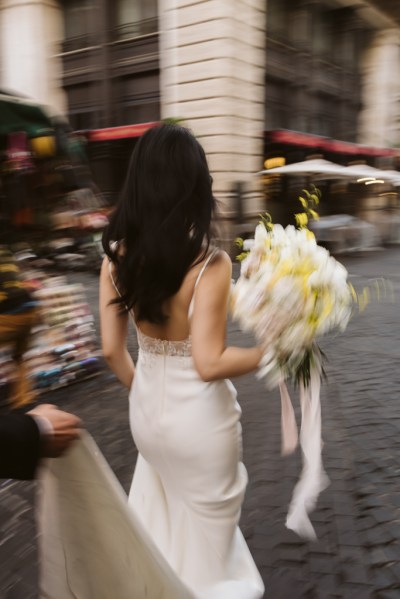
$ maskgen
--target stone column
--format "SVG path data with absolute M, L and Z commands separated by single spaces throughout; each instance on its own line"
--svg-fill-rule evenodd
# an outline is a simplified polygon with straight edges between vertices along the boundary
M 221 211 L 227 221 L 234 219 L 237 213 L 233 191 L 238 181 L 243 183 L 244 193 L 243 217 L 250 220 L 262 210 L 260 177 L 255 174 L 263 168 L 264 99 L 266 21 L 266 0 L 159 0 L 160 29 L 161 91 L 161 106 L 162 118 L 173 117 L 182 119 L 196 134 L 206 150 L 214 180 L 214 191 L 221 204 Z
M 359 124 L 359 142 L 370 145 L 386 147 L 400 144 L 400 29 L 386 29 L 376 32 L 370 45 L 365 54 L 361 69 L 363 81 L 362 96 L 363 108 L 360 115 Z
M 25 95 L 38 102 L 47 105 L 53 114 L 65 114 L 66 101 L 62 86 L 62 68 L 61 61 L 57 56 L 60 52 L 60 44 L 64 36 L 62 13 L 60 3 L 55 0 L 1 0 L 0 5 L 0 49 L 2 60 L 1 87 L 7 91 Z

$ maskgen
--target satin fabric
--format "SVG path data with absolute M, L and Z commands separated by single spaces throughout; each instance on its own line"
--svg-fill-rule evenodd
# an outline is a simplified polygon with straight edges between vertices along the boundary
M 86 432 L 66 455 L 60 458 L 43 462 L 39 475 L 37 516 L 39 533 L 40 579 L 39 599 L 195 599 L 193 595 L 178 578 L 159 551 L 128 504 L 126 495 L 92 438 Z
M 194 367 L 188 348 L 174 351 L 170 344 L 162 354 L 160 346 L 151 348 L 152 340 L 139 332 L 140 351 L 133 385 L 130 395 L 130 420 L 133 437 L 140 453 L 128 502 L 159 549 L 178 576 L 192 591 L 196 597 L 242 599 L 257 599 L 263 596 L 263 584 L 238 525 L 247 479 L 247 472 L 241 460 L 242 444 L 240 420 L 241 411 L 236 399 L 236 390 L 230 381 L 203 382 Z
M 182 599 L 260 599 L 264 593 L 264 585 L 238 526 L 247 480 L 247 472 L 241 460 L 242 444 L 239 407 L 234 386 L 227 380 L 204 382 L 195 369 L 191 354 L 191 338 L 181 341 L 166 341 L 146 336 L 137 328 L 139 351 L 133 384 L 129 396 L 132 435 L 139 452 L 128 502 L 97 448 L 86 438 L 66 457 L 47 466 L 42 476 L 42 496 L 40 522 L 42 533 L 42 599 L 126 599 Z M 205 269 L 217 250 L 213 250 L 196 279 L 195 290 Z

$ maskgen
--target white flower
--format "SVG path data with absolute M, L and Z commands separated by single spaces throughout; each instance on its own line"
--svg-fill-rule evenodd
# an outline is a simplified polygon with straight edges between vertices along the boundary
M 253 248 L 255 244 L 255 240 L 253 239 L 247 239 L 243 241 L 243 250 L 245 251 L 249 251 Z
M 256 246 L 263 246 L 268 236 L 268 232 L 263 224 L 258 224 L 255 230 L 255 234 L 254 241 Z
M 272 239 L 274 246 L 279 245 L 283 245 L 287 243 L 288 243 L 287 235 L 286 234 L 285 230 L 281 225 L 277 224 L 273 226 L 272 233 Z

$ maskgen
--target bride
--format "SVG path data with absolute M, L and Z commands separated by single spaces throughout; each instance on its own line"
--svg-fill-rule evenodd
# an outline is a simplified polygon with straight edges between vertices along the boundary
M 241 411 L 236 399 L 236 391 L 229 379 L 256 370 L 262 354 L 261 348 L 227 347 L 225 343 L 227 312 L 231 281 L 231 261 L 226 253 L 211 245 L 211 224 L 215 210 L 211 179 L 204 151 L 193 135 L 181 126 L 164 124 L 146 131 L 134 150 L 122 196 L 103 239 L 106 255 L 100 277 L 100 307 L 102 348 L 109 366 L 129 392 L 131 432 L 139 453 L 129 497 L 130 507 L 177 576 L 197 597 L 227 599 L 255 599 L 263 596 L 264 586 L 238 526 L 248 475 L 241 460 Z M 139 348 L 138 360 L 135 366 L 126 346 L 130 313 L 136 326 Z

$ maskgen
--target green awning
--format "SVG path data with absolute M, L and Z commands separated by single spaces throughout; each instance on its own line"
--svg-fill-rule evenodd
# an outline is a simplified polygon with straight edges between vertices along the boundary
M 17 97 L 0 94 L 0 135 L 6 135 L 12 132 L 21 131 L 25 131 L 29 137 L 36 137 L 50 134 L 53 129 L 51 121 L 42 108 L 38 105 Z

